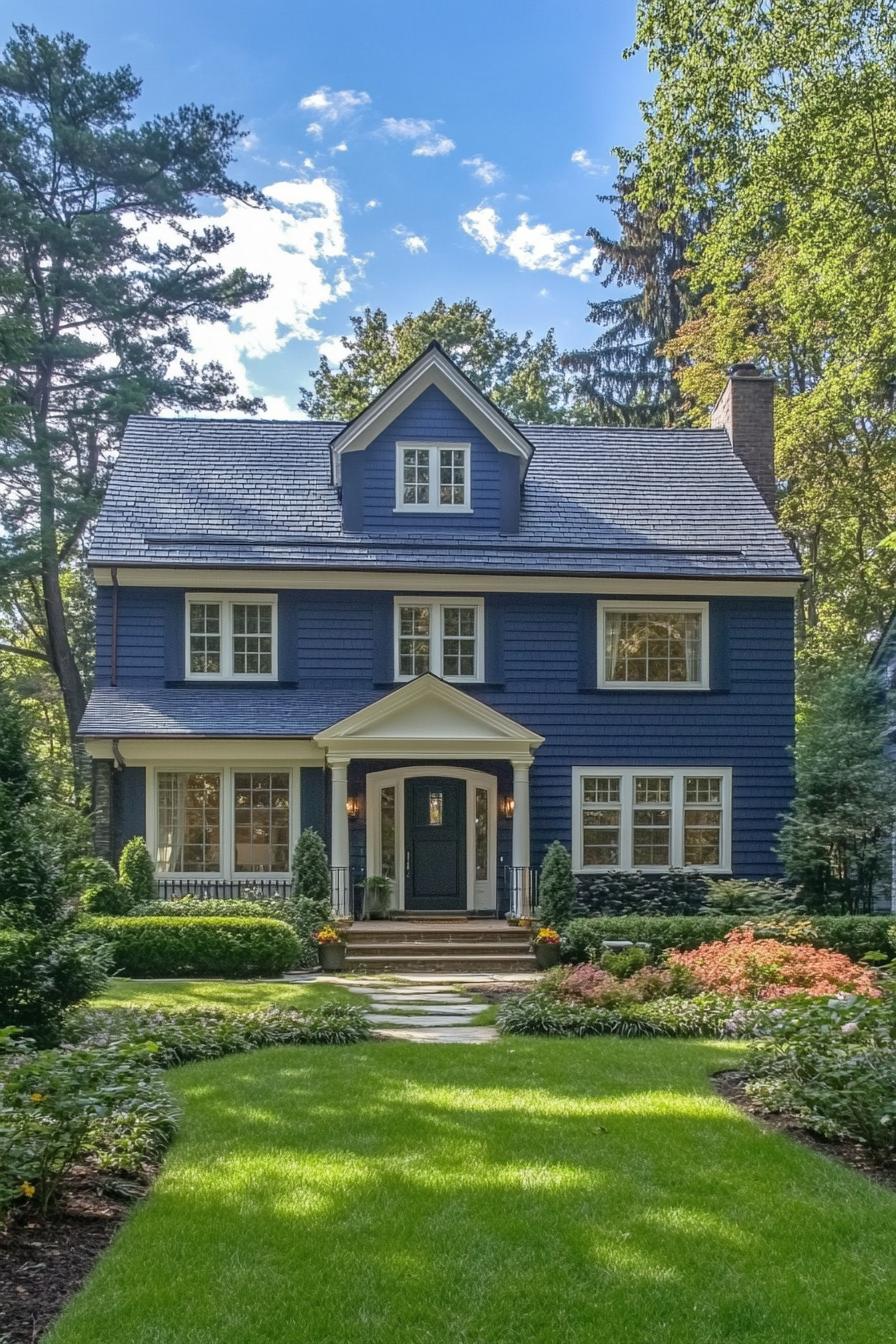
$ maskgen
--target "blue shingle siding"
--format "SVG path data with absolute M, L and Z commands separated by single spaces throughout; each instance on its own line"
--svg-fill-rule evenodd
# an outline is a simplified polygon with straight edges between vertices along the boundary
M 116 770 L 113 775 L 113 813 L 114 851 L 117 858 L 124 844 L 134 836 L 145 836 L 146 772 L 144 767 L 128 766 L 121 770 Z
M 344 462 L 354 458 L 342 487 L 344 517 L 361 522 L 358 530 L 375 533 L 433 532 L 459 534 L 503 531 L 504 523 L 502 457 L 513 462 L 516 482 L 516 496 L 519 500 L 519 461 L 498 452 L 437 388 L 429 388 L 362 452 L 345 453 Z M 470 444 L 470 514 L 428 512 L 424 514 L 396 512 L 396 443 L 417 440 Z M 361 495 L 360 511 L 357 504 L 357 491 Z
M 571 839 L 571 769 L 578 765 L 731 765 L 734 772 L 733 858 L 736 872 L 759 876 L 777 872 L 771 845 L 792 793 L 789 747 L 793 738 L 793 612 L 790 598 L 710 598 L 711 690 L 705 693 L 595 690 L 593 672 L 595 598 L 572 595 L 488 594 L 486 601 L 486 685 L 465 689 L 547 739 L 536 755 L 532 775 L 532 854 L 537 862 L 552 839 Z M 282 594 L 295 626 L 284 632 L 286 646 L 296 648 L 297 684 L 289 687 L 165 686 L 163 645 L 148 651 L 141 611 L 162 631 L 167 594 L 159 590 L 121 590 L 129 614 L 120 636 L 120 666 L 141 674 L 123 679 L 116 690 L 98 683 L 81 731 L 89 735 L 309 736 L 387 693 L 392 672 L 392 594 L 348 592 Z M 363 840 L 363 821 L 353 828 L 355 860 Z M 354 767 L 359 787 L 361 766 Z

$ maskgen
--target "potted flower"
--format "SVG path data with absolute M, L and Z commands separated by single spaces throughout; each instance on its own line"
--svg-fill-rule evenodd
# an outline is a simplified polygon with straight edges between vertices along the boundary
M 317 945 L 321 969 L 327 971 L 341 971 L 345 969 L 346 955 L 346 947 L 344 931 L 330 924 L 324 926 L 311 936 Z
M 533 948 L 538 968 L 543 970 L 554 966 L 559 963 L 561 941 L 559 933 L 555 929 L 548 927 L 542 927 L 535 933 L 533 941 Z
M 391 907 L 392 881 L 382 875 L 371 875 L 366 880 L 366 913 L 369 918 L 374 919 L 388 918 Z

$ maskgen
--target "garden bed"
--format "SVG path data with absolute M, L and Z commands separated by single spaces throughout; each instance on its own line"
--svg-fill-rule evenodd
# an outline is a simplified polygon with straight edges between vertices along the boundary
M 21 1210 L 0 1232 L 0 1300 L 4 1304 L 0 1321 L 2 1344 L 35 1344 L 83 1283 L 127 1215 L 133 1202 L 148 1192 L 158 1167 L 147 1166 L 141 1176 L 127 1182 L 102 1182 L 95 1171 L 81 1166 L 69 1173 L 57 1212 L 44 1217 L 31 1210 Z
M 874 1156 L 865 1145 L 851 1141 L 826 1139 L 813 1132 L 793 1117 L 768 1111 L 746 1092 L 747 1074 L 737 1070 L 726 1070 L 714 1075 L 712 1080 L 714 1088 L 722 1098 L 735 1106 L 766 1129 L 784 1134 L 816 1152 L 859 1172 L 868 1178 L 896 1191 L 896 1162 Z

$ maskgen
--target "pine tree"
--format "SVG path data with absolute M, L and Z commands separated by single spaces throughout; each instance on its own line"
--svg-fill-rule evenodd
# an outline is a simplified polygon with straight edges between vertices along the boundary
M 568 923 L 572 916 L 576 893 L 576 887 L 569 850 L 559 841 L 554 841 L 547 850 L 540 872 L 538 900 L 542 924 L 560 930 Z
M 604 328 L 591 347 L 562 356 L 563 367 L 573 375 L 573 395 L 580 417 L 588 407 L 591 419 L 605 423 L 637 426 L 666 425 L 674 422 L 681 400 L 673 373 L 675 361 L 663 353 L 663 346 L 678 330 L 690 310 L 685 280 L 686 250 L 694 231 L 694 222 L 682 217 L 672 229 L 660 223 L 660 210 L 644 210 L 639 203 L 637 169 L 631 163 L 618 174 L 613 193 L 598 196 L 598 200 L 612 205 L 619 227 L 619 236 L 613 239 L 594 227 L 588 231 L 596 250 L 595 271 L 605 287 L 634 288 L 634 292 L 590 303 L 589 321 Z
M 331 902 L 331 889 L 330 872 L 324 843 L 317 831 L 312 828 L 306 828 L 302 832 L 295 848 L 292 867 L 293 879 L 293 896 L 297 899 L 303 898 L 329 907 Z

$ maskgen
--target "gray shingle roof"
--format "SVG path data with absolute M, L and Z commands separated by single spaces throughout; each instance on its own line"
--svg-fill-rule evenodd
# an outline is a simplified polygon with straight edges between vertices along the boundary
M 100 687 L 93 690 L 79 729 L 80 735 L 110 737 L 166 737 L 204 734 L 219 737 L 309 737 L 381 697 L 375 692 L 344 692 L 326 689 L 314 691 L 260 687 L 163 687 L 134 685 L 123 687 Z
M 470 571 L 718 577 L 799 577 L 798 564 L 723 431 L 629 430 L 601 427 L 521 426 L 535 449 L 524 485 L 519 534 L 402 535 L 343 533 L 339 498 L 330 480 L 329 444 L 342 425 L 318 422 L 134 417 L 130 422 L 91 546 L 92 564 L 176 565 Z

